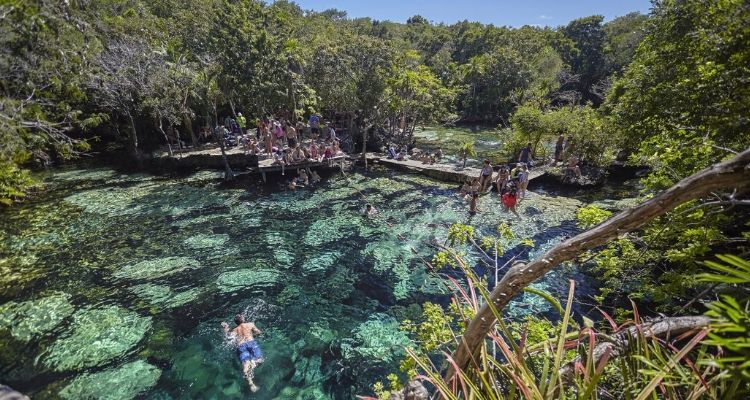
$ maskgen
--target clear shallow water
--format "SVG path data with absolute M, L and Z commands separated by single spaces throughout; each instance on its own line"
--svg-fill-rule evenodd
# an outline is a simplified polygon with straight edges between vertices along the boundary
M 265 332 L 259 339 L 267 360 L 255 372 L 261 391 L 251 396 L 258 399 L 349 399 L 369 392 L 370 385 L 396 369 L 407 337 L 397 329 L 403 319 L 418 319 L 422 302 L 446 300 L 442 278 L 426 272 L 421 258 L 430 259 L 433 251 L 425 243 L 435 238 L 444 239 L 448 226 L 455 221 L 470 223 L 482 232 L 492 233 L 500 222 L 508 222 L 518 238 L 507 242 L 505 260 L 521 251 L 533 257 L 575 231 L 574 214 L 581 202 L 563 197 L 532 196 L 519 206 L 520 220 L 504 212 L 493 195 L 481 198 L 479 216 L 469 219 L 466 204 L 455 195 L 455 187 L 420 177 L 381 170 L 363 174 L 335 175 L 313 190 L 281 191 L 267 188 L 219 189 L 216 172 L 202 172 L 179 180 L 138 174 L 124 175 L 108 169 L 59 171 L 48 176 L 49 190 L 33 201 L 0 213 L 0 380 L 37 398 L 183 399 L 242 398 L 250 396 L 233 349 L 224 343 L 219 324 L 242 311 Z M 586 290 L 581 274 L 565 269 L 536 286 L 564 296 L 569 276 L 579 279 L 579 293 Z M 525 295 L 509 308 L 511 318 L 548 311 L 548 306 L 537 297 Z M 378 218 L 368 219 L 359 214 L 366 200 L 380 210 Z M 537 245 L 530 249 L 519 244 L 521 238 L 532 238 Z M 478 264 L 477 271 L 495 275 Z
M 507 157 L 503 157 L 502 150 L 503 145 L 507 139 L 504 132 L 498 129 L 485 126 L 461 127 L 448 127 L 439 126 L 435 127 L 427 127 L 423 129 L 417 129 L 414 134 L 418 148 L 434 151 L 440 146 L 445 154 L 445 163 L 458 163 L 458 150 L 464 142 L 473 142 L 477 153 L 476 158 L 468 160 L 467 166 L 480 166 L 483 159 L 490 159 L 493 165 L 507 161 Z

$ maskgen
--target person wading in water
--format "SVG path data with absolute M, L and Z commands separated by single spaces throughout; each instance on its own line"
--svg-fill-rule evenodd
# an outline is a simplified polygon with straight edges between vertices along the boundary
M 252 392 L 256 392 L 259 388 L 253 383 L 254 370 L 258 365 L 264 361 L 264 356 L 258 344 L 254 338 L 254 334 L 259 336 L 262 332 L 251 322 L 245 322 L 245 317 L 241 314 L 237 314 L 235 317 L 236 328 L 230 330 L 229 325 L 225 322 L 220 323 L 228 339 L 232 339 L 237 346 L 238 356 L 243 368 L 243 372 Z

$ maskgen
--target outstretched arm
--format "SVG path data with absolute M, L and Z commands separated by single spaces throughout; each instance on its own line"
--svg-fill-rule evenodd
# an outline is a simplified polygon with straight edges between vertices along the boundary
M 225 322 L 221 322 L 221 325 L 226 336 L 230 334 L 230 329 L 229 325 Z
M 262 334 L 261 329 L 260 331 L 254 323 L 252 324 L 251 325 L 251 329 L 254 334 L 258 335 Z

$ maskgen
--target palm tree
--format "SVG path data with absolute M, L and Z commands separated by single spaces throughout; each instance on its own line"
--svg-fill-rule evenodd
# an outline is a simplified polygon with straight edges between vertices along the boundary
M 466 168 L 467 158 L 470 157 L 475 157 L 477 154 L 475 149 L 474 142 L 466 142 L 461 144 L 459 148 L 459 160 L 463 160 L 462 168 Z

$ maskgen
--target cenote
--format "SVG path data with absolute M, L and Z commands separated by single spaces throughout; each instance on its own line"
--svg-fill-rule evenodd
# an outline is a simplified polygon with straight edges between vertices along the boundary
M 455 222 L 471 223 L 479 231 L 492 232 L 505 221 L 515 233 L 503 261 L 520 252 L 532 258 L 576 231 L 575 211 L 583 202 L 570 197 L 533 194 L 519 206 L 520 220 L 504 212 L 493 195 L 482 199 L 480 215 L 470 220 L 464 202 L 456 196 L 456 186 L 384 169 L 331 174 L 317 188 L 287 191 L 272 185 L 223 188 L 217 173 L 205 171 L 182 177 L 124 174 L 108 168 L 57 170 L 46 175 L 47 189 L 31 201 L 4 210 L 0 217 L 0 379 L 35 398 L 161 399 L 240 398 L 250 396 L 234 350 L 225 345 L 219 324 L 242 311 L 265 332 L 258 338 L 267 358 L 255 373 L 260 389 L 253 399 L 350 399 L 359 394 L 369 394 L 373 383 L 396 371 L 409 337 L 399 331 L 400 321 L 419 318 L 424 301 L 445 302 L 449 293 L 441 276 L 427 271 L 424 264 L 435 252 L 427 243 L 445 239 L 448 227 Z M 573 267 L 560 268 L 535 286 L 564 298 L 569 278 L 579 281 L 578 296 L 592 291 L 590 279 Z M 537 296 L 523 295 L 506 311 L 511 319 L 549 311 L 549 305 Z M 376 218 L 365 218 L 360 211 L 366 200 L 381 210 Z M 520 243 L 525 237 L 534 240 L 533 248 Z M 477 266 L 479 273 L 493 274 Z

